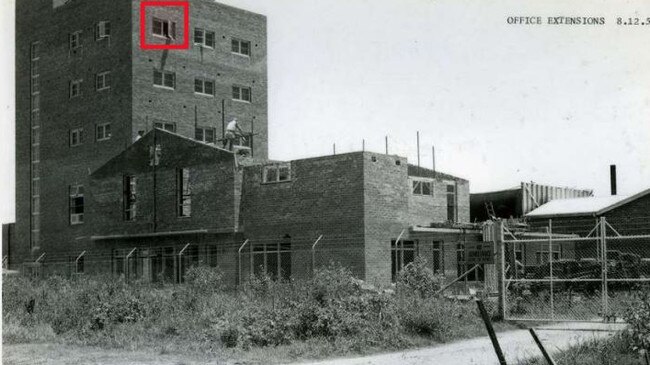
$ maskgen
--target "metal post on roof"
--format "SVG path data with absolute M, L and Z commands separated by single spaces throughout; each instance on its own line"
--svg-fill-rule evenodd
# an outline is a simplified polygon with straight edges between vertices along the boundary
M 436 166 L 435 159 L 435 146 L 432 145 L 432 169 L 434 173 L 434 179 L 435 177 Z
M 249 241 L 247 238 L 239 248 L 238 251 L 238 286 L 242 287 L 241 286 L 242 282 L 242 267 L 241 254 L 242 250 L 246 245 Z
M 388 137 L 386 134 L 385 139 L 385 154 L 388 155 Z

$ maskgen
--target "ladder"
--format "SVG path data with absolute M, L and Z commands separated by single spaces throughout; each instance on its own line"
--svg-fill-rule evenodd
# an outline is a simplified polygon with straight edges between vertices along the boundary
M 496 215 L 494 209 L 492 201 L 486 201 L 485 204 L 486 210 L 489 218 L 492 219 L 496 219 Z

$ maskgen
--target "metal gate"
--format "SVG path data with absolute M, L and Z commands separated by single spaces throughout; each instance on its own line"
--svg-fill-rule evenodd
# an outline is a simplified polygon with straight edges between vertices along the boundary
M 642 291 L 650 289 L 650 235 L 622 235 L 604 218 L 600 218 L 586 225 L 583 219 L 580 226 L 575 222 L 570 225 L 563 221 L 556 231 L 552 220 L 535 231 L 519 229 L 503 224 L 498 225 L 497 240 L 501 240 L 500 249 L 502 273 L 501 297 L 504 317 L 509 320 L 560 321 L 614 321 L 621 318 L 627 305 Z

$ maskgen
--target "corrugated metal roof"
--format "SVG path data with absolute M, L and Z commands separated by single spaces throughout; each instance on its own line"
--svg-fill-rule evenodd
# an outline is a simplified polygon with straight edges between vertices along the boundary
M 559 199 L 553 200 L 526 214 L 527 217 L 538 217 L 569 216 L 598 215 L 637 199 L 650 193 L 650 189 L 648 189 L 630 196 L 623 196 L 585 197 L 581 198 Z

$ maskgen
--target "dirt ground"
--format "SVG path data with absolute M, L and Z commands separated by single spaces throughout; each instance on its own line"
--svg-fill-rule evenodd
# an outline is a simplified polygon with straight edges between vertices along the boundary
M 187 365 L 208 364 L 246 364 L 252 362 L 223 359 L 162 353 L 144 350 L 138 351 L 127 351 L 53 344 L 20 344 L 18 345 L 4 345 L 2 351 L 3 364 L 39 365 L 44 364 L 114 364 L 118 365 L 137 364 Z M 339 358 L 323 361 L 301 363 L 315 365 L 381 365 L 398 364 L 402 365 L 451 364 L 491 365 L 499 364 L 488 337 L 481 337 L 428 348 L 352 358 Z M 563 323 L 554 325 L 538 326 L 538 335 L 547 348 L 552 353 L 581 341 L 593 338 L 604 338 L 625 327 L 620 324 L 581 323 Z M 517 360 L 540 355 L 539 351 L 527 330 L 517 330 L 498 333 L 498 338 L 509 363 L 516 364 Z

